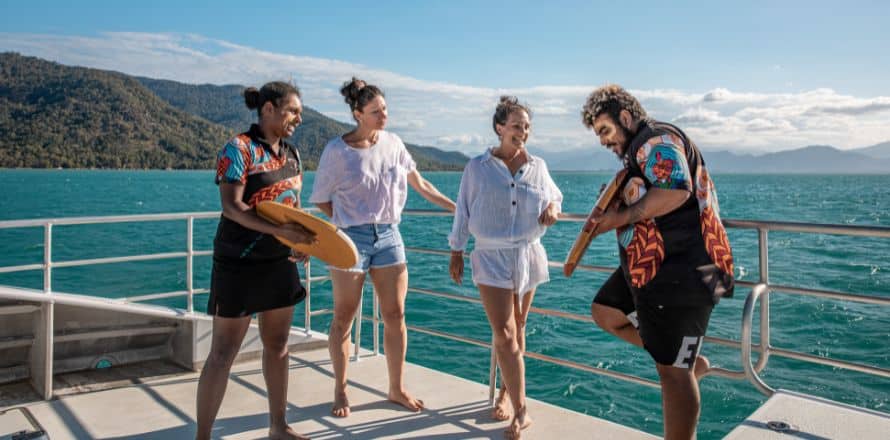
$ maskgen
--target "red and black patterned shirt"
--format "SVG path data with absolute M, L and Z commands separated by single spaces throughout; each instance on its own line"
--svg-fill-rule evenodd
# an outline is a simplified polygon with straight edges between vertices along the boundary
M 293 146 L 281 140 L 277 155 L 263 138 L 258 126 L 254 123 L 247 132 L 239 134 L 228 142 L 218 154 L 216 183 L 241 184 L 245 187 L 242 201 L 253 208 L 261 201 L 271 200 L 297 207 L 300 206 L 300 192 L 302 185 L 302 168 L 299 154 Z M 286 257 L 290 250 L 271 236 L 249 229 L 222 215 L 214 242 L 214 255 L 218 257 L 261 259 Z

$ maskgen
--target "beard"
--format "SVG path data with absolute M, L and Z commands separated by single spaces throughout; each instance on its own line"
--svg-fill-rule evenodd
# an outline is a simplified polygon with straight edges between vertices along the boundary
M 621 154 L 618 156 L 623 158 L 627 153 L 633 137 L 633 133 L 629 132 L 631 131 L 622 125 L 623 124 L 618 123 L 617 126 L 621 130 L 624 141 L 621 146 Z

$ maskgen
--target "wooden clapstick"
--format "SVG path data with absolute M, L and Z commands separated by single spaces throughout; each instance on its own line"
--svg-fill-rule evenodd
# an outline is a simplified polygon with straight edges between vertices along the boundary
M 603 214 L 618 196 L 622 187 L 625 182 L 628 172 L 626 169 L 620 169 L 610 182 L 603 187 L 595 204 L 567 256 L 564 265 L 563 271 L 565 276 L 570 277 L 582 258 L 592 240 L 597 234 L 597 228 L 598 224 L 594 221 L 594 217 Z

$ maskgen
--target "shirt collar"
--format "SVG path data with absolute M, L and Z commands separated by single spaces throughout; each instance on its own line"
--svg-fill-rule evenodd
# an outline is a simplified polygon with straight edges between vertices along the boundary
M 501 160 L 494 156 L 492 152 L 495 147 L 490 147 L 484 152 L 483 162 L 494 160 Z M 537 160 L 535 156 L 530 153 L 526 150 L 526 153 L 528 157 L 528 162 L 525 164 L 528 165 L 533 164 Z
M 284 139 L 279 140 L 279 151 L 277 156 L 276 156 L 269 143 L 263 139 L 263 135 L 258 124 L 252 124 L 246 133 L 250 138 L 252 142 L 256 143 L 262 146 L 268 153 L 274 157 L 281 157 L 285 155 L 287 147 Z

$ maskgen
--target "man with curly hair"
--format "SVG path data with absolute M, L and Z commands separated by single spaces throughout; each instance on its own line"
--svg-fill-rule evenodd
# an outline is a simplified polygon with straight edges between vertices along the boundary
M 596 219 L 599 234 L 616 228 L 619 244 L 620 266 L 600 289 L 592 303 L 591 312 L 596 323 L 605 330 L 630 343 L 644 348 L 655 361 L 661 384 L 665 439 L 694 439 L 700 408 L 698 379 L 708 371 L 708 360 L 699 354 L 712 309 L 720 297 L 731 296 L 733 289 L 733 261 L 725 231 L 720 221 L 717 197 L 700 152 L 693 142 L 676 126 L 650 119 L 637 99 L 619 85 L 606 85 L 591 92 L 582 111 L 582 122 L 595 132 L 602 145 L 616 153 L 628 171 L 627 181 L 622 183 L 620 200 Z

